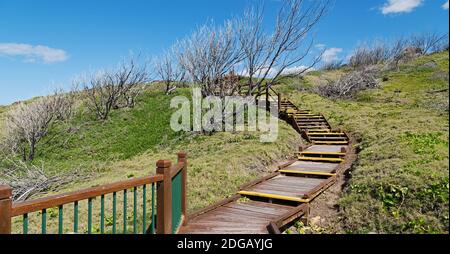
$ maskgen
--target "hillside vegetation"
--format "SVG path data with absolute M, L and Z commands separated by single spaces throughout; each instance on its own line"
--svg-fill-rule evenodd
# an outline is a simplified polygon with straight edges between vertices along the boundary
M 331 100 L 320 96 L 314 92 L 317 86 L 338 77 L 349 70 L 345 67 L 339 70 L 311 72 L 303 78 L 286 78 L 277 89 L 281 91 L 299 106 L 323 113 L 334 127 L 344 129 L 360 141 L 357 145 L 359 152 L 358 159 L 351 170 L 348 182 L 339 201 L 340 215 L 345 233 L 440 233 L 449 231 L 449 148 L 448 81 L 449 53 L 445 52 L 424 56 L 400 66 L 398 70 L 381 72 L 383 81 L 378 88 L 361 91 L 352 98 Z
M 166 96 L 160 87 L 150 85 L 139 99 L 137 106 L 132 109 L 122 109 L 113 111 L 109 119 L 105 121 L 98 121 L 81 106 L 70 122 L 58 122 L 51 131 L 39 145 L 35 160 L 31 163 L 38 166 L 42 165 L 45 172 L 49 176 L 76 171 L 81 175 L 80 179 L 47 192 L 31 197 L 33 198 L 71 191 L 155 173 L 157 161 L 161 159 L 176 161 L 176 153 L 183 150 L 187 152 L 189 161 L 188 178 L 188 208 L 190 212 L 204 207 L 235 193 L 239 186 L 272 170 L 271 166 L 276 162 L 282 161 L 291 156 L 301 142 L 299 135 L 287 124 L 280 120 L 279 139 L 273 143 L 261 143 L 259 139 L 260 133 L 256 132 L 232 133 L 217 133 L 210 135 L 199 135 L 191 133 L 176 133 L 170 129 L 170 118 L 175 109 L 170 109 L 170 101 L 172 97 L 182 95 L 190 97 L 191 90 L 184 88 L 176 90 L 172 95 Z M 36 214 L 30 217 L 31 228 L 39 229 L 40 217 Z M 56 230 L 57 218 L 50 217 L 48 224 L 49 231 Z M 16 218 L 14 230 L 21 233 L 21 218 Z M 69 215 L 74 213 L 69 205 L 64 213 Z M 80 216 L 85 216 L 86 209 L 80 209 Z M 109 195 L 105 202 L 111 202 Z M 87 225 L 81 224 L 81 229 Z M 106 213 L 112 212 L 107 208 Z

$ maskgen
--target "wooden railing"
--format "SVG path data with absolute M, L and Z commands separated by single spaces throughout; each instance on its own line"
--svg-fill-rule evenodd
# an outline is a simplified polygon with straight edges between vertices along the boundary
M 41 224 L 39 233 L 47 234 L 47 211 L 54 208 L 58 208 L 57 234 L 70 233 L 80 233 L 79 218 L 80 202 L 87 201 L 87 226 L 85 232 L 89 234 L 93 233 L 93 200 L 100 197 L 100 220 L 99 233 L 106 233 L 105 214 L 106 197 L 112 198 L 112 217 L 109 223 L 111 234 L 119 233 L 117 227 L 118 222 L 117 209 L 118 202 L 117 194 L 122 192 L 122 228 L 121 233 L 129 233 L 127 226 L 132 219 L 133 234 L 138 234 L 138 189 L 141 189 L 142 197 L 141 207 L 142 217 L 142 233 L 150 233 L 167 234 L 176 233 L 181 223 L 186 223 L 186 194 L 187 172 L 187 154 L 181 151 L 178 155 L 178 163 L 173 167 L 170 161 L 162 160 L 157 162 L 157 175 L 142 177 L 100 186 L 43 198 L 17 203 L 12 203 L 12 189 L 8 186 L 0 186 L 0 234 L 10 234 L 12 230 L 12 224 L 13 218 L 22 216 L 22 234 L 29 234 L 29 214 L 38 213 Z M 73 213 L 72 229 L 68 231 L 64 224 L 64 207 L 71 204 Z M 131 220 L 128 215 L 128 193 L 130 189 L 133 197 Z M 147 222 L 148 213 L 147 205 L 150 201 L 151 207 L 149 225 Z M 151 186 L 151 198 L 147 199 L 147 186 Z

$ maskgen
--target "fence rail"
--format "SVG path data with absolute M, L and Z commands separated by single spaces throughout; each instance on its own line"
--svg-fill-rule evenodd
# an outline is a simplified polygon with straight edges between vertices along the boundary
M 111 198 L 112 208 L 112 218 L 108 223 L 113 234 L 117 233 L 118 215 L 118 193 L 122 193 L 122 233 L 128 233 L 127 224 L 132 224 L 134 234 L 138 234 L 138 203 L 141 202 L 140 208 L 142 212 L 142 233 L 150 233 L 167 234 L 176 233 L 180 224 L 185 223 L 186 213 L 187 155 L 182 151 L 178 155 L 178 161 L 176 165 L 172 166 L 170 161 L 161 160 L 157 162 L 157 174 L 155 175 L 132 179 L 76 191 L 18 203 L 12 202 L 12 189 L 8 186 L 0 186 L 0 234 L 11 234 L 13 218 L 22 216 L 22 234 L 29 234 L 29 214 L 37 212 L 41 220 L 40 233 L 47 234 L 48 211 L 57 207 L 57 231 L 59 235 L 65 233 L 64 220 L 64 208 L 72 203 L 72 228 L 70 232 L 79 233 L 80 202 L 87 201 L 87 228 L 85 232 L 89 234 L 93 233 L 94 215 L 93 207 L 94 199 L 100 198 L 99 233 L 106 233 L 105 215 L 106 197 Z M 151 205 L 150 227 L 146 220 L 148 216 L 147 202 Z M 147 186 L 151 186 L 151 196 L 148 200 Z M 131 215 L 127 213 L 130 203 L 133 211 Z M 133 200 L 129 203 L 128 196 L 130 190 Z M 139 202 L 138 195 L 139 190 L 142 194 L 142 200 Z

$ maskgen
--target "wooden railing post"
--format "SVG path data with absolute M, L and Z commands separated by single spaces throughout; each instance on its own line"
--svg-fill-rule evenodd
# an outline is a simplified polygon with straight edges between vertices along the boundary
M 181 189 L 182 193 L 181 205 L 183 218 L 184 218 L 183 223 L 183 225 L 187 225 L 187 204 L 186 200 L 187 192 L 187 155 L 185 152 L 181 152 L 179 153 L 178 154 L 178 162 L 180 163 L 184 163 L 184 165 L 182 171 L 182 185 Z
M 269 95 L 269 91 L 270 85 L 268 84 L 266 84 L 266 110 L 270 112 L 270 106 Z
M 163 182 L 158 184 L 157 191 L 157 234 L 172 234 L 172 187 L 171 166 L 171 162 L 167 160 L 161 160 L 157 162 L 157 173 L 163 175 Z
M 4 185 L 0 185 L 0 234 L 11 234 L 11 220 L 12 210 L 11 212 L 12 206 L 12 191 L 11 187 Z
M 281 111 L 281 99 L 282 101 L 281 93 L 279 93 L 277 94 L 278 100 L 278 111 Z

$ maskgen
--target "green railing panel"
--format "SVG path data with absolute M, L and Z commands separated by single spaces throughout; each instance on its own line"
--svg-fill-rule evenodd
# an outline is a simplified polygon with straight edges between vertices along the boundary
M 182 216 L 182 171 L 180 171 L 172 180 L 172 232 L 175 233 L 179 226 L 181 222 Z
M 103 195 L 101 195 L 101 211 L 100 218 L 101 216 L 100 221 L 100 233 L 103 234 L 104 234 L 105 228 L 105 196 Z
M 92 234 L 92 198 L 89 198 L 88 201 L 88 234 Z
M 146 234 L 146 204 L 146 185 L 143 185 L 143 201 L 142 199 L 143 204 L 142 208 L 143 212 L 143 218 L 142 216 L 143 224 L 143 229 L 142 233 L 145 234 Z
M 74 220 L 73 229 L 74 233 L 78 233 L 78 201 L 75 201 L 74 204 Z
M 122 190 L 119 193 L 123 191 L 123 199 L 118 201 L 117 192 L 112 192 L 112 221 L 105 215 L 109 208 L 107 198 L 109 194 L 100 195 L 100 205 L 94 212 L 94 197 L 73 202 L 73 232 L 76 233 L 83 231 L 82 233 L 92 234 L 98 232 L 102 234 L 109 233 L 115 234 L 120 233 L 121 229 L 118 230 L 118 216 L 123 216 L 123 234 L 127 234 L 130 229 L 126 227 L 133 225 L 133 233 L 136 234 L 140 233 L 144 234 L 148 233 L 152 234 L 156 233 L 155 221 L 156 215 L 156 188 L 158 183 L 151 183 Z M 49 218 L 49 208 L 42 209 L 37 215 L 40 220 L 41 228 L 33 228 L 33 232 L 40 231 L 42 235 L 54 230 L 59 234 L 64 234 L 64 205 L 55 206 L 58 212 L 55 217 L 57 223 L 53 223 L 53 207 Z M 172 180 L 173 187 L 172 200 L 172 215 L 173 233 L 180 225 L 182 217 L 181 204 L 182 175 L 180 171 Z M 30 230 L 30 221 L 29 212 L 18 216 L 22 216 L 22 230 L 23 234 L 29 234 Z M 80 202 L 87 202 L 87 218 L 81 218 L 83 224 L 87 221 L 87 225 L 80 230 Z M 128 191 L 133 191 L 133 204 L 128 204 Z M 123 213 L 117 212 L 117 206 L 123 201 Z M 140 205 L 141 199 L 138 194 L 140 186 L 142 189 L 142 206 Z M 132 207 L 133 211 L 132 215 L 128 213 L 128 205 Z M 96 227 L 97 223 L 97 217 L 99 220 L 99 228 Z M 148 193 L 148 186 L 151 187 L 151 193 Z M 142 215 L 142 225 L 140 220 Z M 142 231 L 138 228 L 142 226 Z M 147 204 L 150 200 L 151 204 Z
M 123 193 L 123 234 L 126 234 L 127 232 L 127 190 L 124 190 Z
M 116 208 L 117 198 L 117 194 L 115 191 L 113 194 L 113 206 L 112 210 L 113 208 L 112 214 L 113 212 L 112 233 L 115 234 L 116 234 L 116 222 L 117 224 L 116 217 Z
M 152 197 L 151 204 L 152 208 L 151 209 L 151 234 L 155 234 L 155 205 L 156 201 L 155 196 L 155 183 L 152 183 L 151 187 L 152 189 L 151 194 L 152 192 Z
M 41 232 L 42 234 L 46 234 L 46 209 L 43 209 L 41 213 Z
M 63 206 L 61 205 L 57 208 L 59 209 L 58 216 L 58 234 L 63 234 Z
M 23 214 L 23 234 L 28 234 L 28 214 L 26 213 L 27 214 Z
M 133 233 L 136 234 L 137 234 L 137 187 L 134 187 L 133 190 Z

